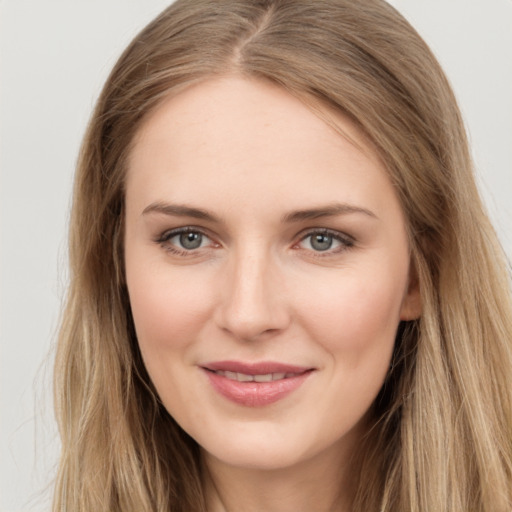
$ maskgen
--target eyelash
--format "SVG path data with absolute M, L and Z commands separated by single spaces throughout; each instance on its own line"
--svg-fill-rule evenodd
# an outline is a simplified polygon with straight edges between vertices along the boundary
M 180 256 L 189 257 L 195 254 L 196 249 L 185 249 L 169 243 L 172 238 L 185 234 L 198 234 L 205 238 L 212 240 L 202 229 L 192 226 L 188 226 L 163 232 L 156 240 L 156 242 L 169 252 Z
M 316 257 L 326 257 L 340 253 L 355 246 L 355 240 L 350 236 L 331 229 L 323 228 L 316 228 L 301 234 L 299 241 L 294 244 L 293 248 L 301 248 L 298 246 L 311 237 L 321 235 L 329 237 L 334 241 L 340 244 L 339 248 L 331 249 L 331 246 L 325 250 L 304 249 L 308 252 L 312 253 Z M 211 241 L 211 238 L 202 229 L 192 226 L 183 227 L 166 231 L 159 235 L 155 241 L 163 247 L 166 251 L 179 256 L 188 257 L 196 255 L 196 251 L 203 248 L 188 249 L 180 248 L 173 244 L 169 243 L 173 238 L 184 234 L 198 234 Z M 221 246 L 214 243 L 217 248 Z
M 307 251 L 312 253 L 316 257 L 328 257 L 334 254 L 338 254 L 355 246 L 355 240 L 350 236 L 331 229 L 323 228 L 317 228 L 308 231 L 302 234 L 299 241 L 293 246 L 295 247 L 302 243 L 310 237 L 321 235 L 331 237 L 333 241 L 339 242 L 340 246 L 334 249 L 328 248 L 324 251 L 311 249 L 306 249 Z

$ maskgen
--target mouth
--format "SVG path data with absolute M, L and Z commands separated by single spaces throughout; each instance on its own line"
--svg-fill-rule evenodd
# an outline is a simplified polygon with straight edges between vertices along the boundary
M 221 396 L 239 405 L 250 407 L 259 407 L 271 404 L 283 399 L 301 386 L 315 370 L 314 368 L 297 366 L 273 362 L 247 363 L 232 361 L 221 361 L 206 364 L 201 366 L 214 390 L 218 392 Z
M 218 370 L 213 372 L 216 374 L 225 377 L 231 380 L 235 380 L 239 382 L 269 382 L 295 377 L 300 374 L 291 372 L 285 373 L 281 372 L 261 374 L 255 374 L 255 375 L 243 373 L 228 371 Z

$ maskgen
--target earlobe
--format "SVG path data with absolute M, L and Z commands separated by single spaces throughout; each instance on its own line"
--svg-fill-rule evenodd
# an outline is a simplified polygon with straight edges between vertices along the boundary
M 421 316 L 422 310 L 422 302 L 419 281 L 414 263 L 411 261 L 410 273 L 407 290 L 401 305 L 400 316 L 400 320 L 406 321 L 415 320 Z

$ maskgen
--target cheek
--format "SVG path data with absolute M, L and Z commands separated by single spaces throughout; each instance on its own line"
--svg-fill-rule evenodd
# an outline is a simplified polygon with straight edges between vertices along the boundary
M 138 339 L 143 354 L 150 350 L 165 351 L 179 350 L 187 346 L 191 339 L 191 335 L 200 331 L 205 322 L 211 315 L 208 298 L 209 288 L 197 275 L 192 279 L 184 273 L 171 273 L 167 270 L 131 268 L 127 264 L 127 280 L 131 307 Z
M 331 419 L 329 425 L 325 425 L 326 433 L 330 432 L 334 436 L 349 430 L 361 420 L 372 404 L 383 384 L 389 368 L 395 342 L 397 329 L 400 321 L 399 314 L 405 283 L 394 280 L 387 277 L 355 273 L 349 279 L 346 274 L 341 282 L 317 290 L 316 300 L 312 300 L 311 295 L 302 301 L 304 328 L 328 356 L 324 368 L 332 393 L 326 392 L 317 398 L 317 406 L 325 411 L 325 416 Z
M 333 358 L 342 357 L 345 365 L 358 365 L 366 360 L 372 362 L 372 355 L 376 358 L 374 362 L 378 365 L 378 358 L 391 354 L 400 317 L 400 311 L 406 280 L 402 275 L 391 272 L 383 272 L 373 273 L 367 268 L 365 272 L 341 270 L 339 279 L 334 279 L 327 285 L 315 287 L 315 292 L 307 294 L 301 293 L 300 309 L 304 312 L 302 316 L 305 327 Z
M 194 357 L 194 342 L 201 337 L 201 332 L 205 327 L 211 315 L 208 297 L 208 287 L 199 279 L 184 278 L 183 273 L 169 272 L 168 266 L 155 265 L 153 270 L 144 265 L 130 267 L 127 263 L 127 281 L 131 307 L 138 343 L 146 369 L 166 409 L 184 420 L 184 426 L 190 423 L 190 416 L 198 413 L 186 405 L 189 401 L 188 390 L 181 385 L 191 376 L 187 372 L 193 367 Z

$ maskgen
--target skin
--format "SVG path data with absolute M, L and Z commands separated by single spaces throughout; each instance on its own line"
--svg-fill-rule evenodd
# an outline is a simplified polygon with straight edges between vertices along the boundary
M 340 115 L 335 119 L 348 138 L 339 135 L 304 104 L 279 87 L 265 82 L 231 76 L 203 81 L 166 100 L 146 121 L 138 133 L 131 153 L 127 175 L 125 251 L 127 284 L 140 348 L 149 373 L 167 410 L 203 449 L 209 510 L 277 511 L 348 510 L 351 497 L 351 458 L 366 427 L 366 414 L 383 383 L 389 365 L 399 321 L 418 317 L 421 308 L 418 290 L 412 279 L 405 221 L 398 199 L 379 159 L 355 127 Z M 260 407 L 248 407 L 231 402 L 214 390 L 200 365 L 220 360 L 276 361 L 315 369 L 298 389 L 275 403 Z M 187 250 L 174 230 L 186 227 L 203 234 L 199 248 Z M 319 250 L 311 235 L 327 229 L 323 246 L 333 243 L 327 250 Z M 176 211 L 176 204 L 208 212 L 212 216 L 200 218 L 192 212 Z M 295 213 L 314 210 L 316 215 Z

